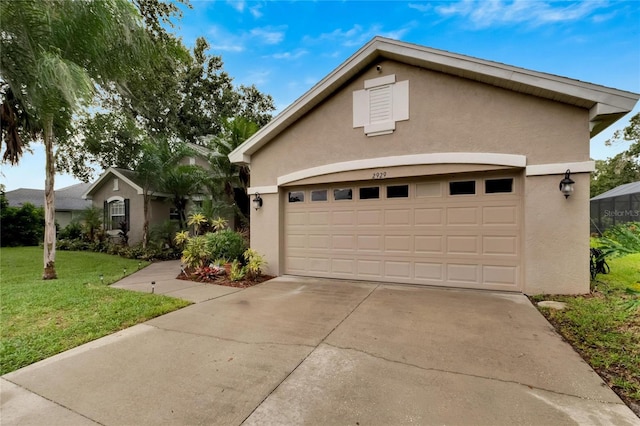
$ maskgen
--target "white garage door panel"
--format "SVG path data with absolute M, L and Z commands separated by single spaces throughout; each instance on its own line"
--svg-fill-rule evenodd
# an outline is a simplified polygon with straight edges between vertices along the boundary
M 519 291 L 521 287 L 521 199 L 515 175 L 512 193 L 482 194 L 485 176 L 473 176 L 464 179 L 476 180 L 477 195 L 450 195 L 448 181 L 378 181 L 361 183 L 292 188 L 291 191 L 306 191 L 305 202 L 288 203 L 285 193 L 285 273 L 300 275 L 448 286 Z M 386 186 L 409 184 L 409 198 L 386 198 Z M 379 199 L 358 200 L 359 188 L 379 186 Z M 333 200 L 333 189 L 352 188 L 353 200 Z M 311 203 L 311 189 L 326 189 L 330 200 Z

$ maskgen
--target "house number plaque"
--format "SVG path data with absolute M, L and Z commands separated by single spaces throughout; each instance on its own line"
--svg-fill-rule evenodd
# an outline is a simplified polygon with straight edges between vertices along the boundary
M 387 172 L 386 171 L 382 171 L 380 172 L 374 172 L 372 176 L 373 179 L 382 179 L 386 178 L 387 174 Z

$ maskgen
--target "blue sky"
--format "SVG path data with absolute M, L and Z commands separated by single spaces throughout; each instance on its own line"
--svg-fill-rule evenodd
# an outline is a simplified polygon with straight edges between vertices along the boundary
M 192 47 L 198 35 L 205 37 L 211 46 L 210 53 L 222 56 L 226 70 L 234 79 L 235 84 L 256 85 L 259 90 L 272 96 L 279 112 L 294 101 L 376 35 L 387 37 L 452 52 L 640 93 L 640 1 L 550 1 L 532 0 L 500 1 L 496 0 L 426 1 L 211 1 L 194 0 L 174 29 L 188 47 Z M 0 180 L 7 188 L 44 188 L 44 158 L 40 144 L 34 144 L 34 154 L 26 153 L 18 167 L 3 165 Z M 627 148 L 624 144 L 605 148 L 604 143 L 614 130 L 627 126 L 630 116 L 640 111 L 637 105 L 633 112 L 591 141 L 591 157 L 604 160 Z M 57 175 L 56 189 L 78 182 L 73 177 Z

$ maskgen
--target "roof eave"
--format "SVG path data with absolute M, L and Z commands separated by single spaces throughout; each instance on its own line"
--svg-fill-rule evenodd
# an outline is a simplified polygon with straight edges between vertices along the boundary
M 591 138 L 633 109 L 640 96 L 638 94 L 526 69 L 461 55 L 380 37 L 375 37 L 328 75 L 299 98 L 250 138 L 228 155 L 231 163 L 250 164 L 252 154 L 260 149 L 287 127 L 322 101 L 335 90 L 379 57 L 395 60 L 413 65 L 470 79 L 521 92 L 543 97 L 589 109 L 590 115 Z

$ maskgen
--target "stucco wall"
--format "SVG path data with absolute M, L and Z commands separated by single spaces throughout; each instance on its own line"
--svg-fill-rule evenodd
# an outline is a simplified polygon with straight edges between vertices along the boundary
M 258 210 L 252 210 L 250 216 L 251 239 L 250 244 L 252 248 L 265 257 L 267 263 L 266 267 L 261 268 L 267 274 L 277 275 L 281 274 L 281 260 L 279 247 L 281 247 L 281 237 L 282 219 L 280 214 L 282 210 L 281 197 L 277 194 L 267 194 L 261 195 L 263 202 L 263 207 Z
M 589 292 L 589 173 L 584 173 L 570 176 L 575 182 L 573 195 L 566 199 L 558 189 L 558 185 L 563 176 L 556 175 L 527 177 L 525 183 L 525 283 L 524 292 L 531 295 L 544 293 L 551 294 L 581 294 Z
M 527 155 L 528 164 L 538 164 L 589 160 L 589 130 L 587 110 L 491 86 L 457 77 L 385 60 L 382 64 L 383 74 L 377 74 L 374 66 L 291 126 L 265 147 L 251 156 L 251 186 L 275 185 L 277 177 L 302 169 L 338 162 L 367 158 L 424 153 L 453 152 L 489 152 Z M 353 128 L 352 111 L 352 92 L 364 88 L 364 80 L 395 73 L 397 81 L 409 80 L 410 120 L 396 122 L 396 130 L 390 135 L 367 137 L 362 128 Z
M 134 244 L 142 240 L 142 228 L 144 221 L 142 196 L 137 194 L 136 190 L 128 185 L 120 178 L 118 185 L 118 190 L 114 190 L 113 178 L 105 179 L 103 184 L 94 191 L 92 198 L 93 206 L 98 208 L 103 209 L 105 201 L 112 197 L 117 196 L 130 200 L 130 220 L 129 243 Z

